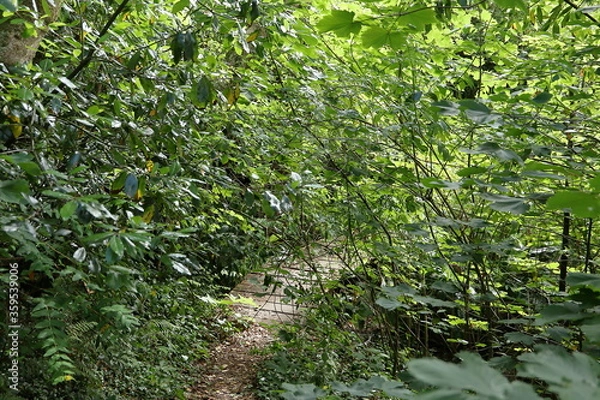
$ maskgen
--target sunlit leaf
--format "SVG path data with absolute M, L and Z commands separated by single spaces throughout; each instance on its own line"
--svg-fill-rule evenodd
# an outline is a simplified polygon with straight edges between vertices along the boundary
M 506 9 L 517 8 L 523 11 L 527 11 L 528 9 L 527 4 L 523 1 L 525 0 L 494 0 L 494 1 L 497 5 L 503 9 Z
M 402 25 L 411 25 L 419 29 L 423 29 L 427 25 L 436 23 L 437 21 L 435 10 L 433 8 L 427 7 L 416 6 L 406 11 L 401 13 L 403 15 L 397 19 L 397 22 Z
M 388 31 L 378 26 L 374 26 L 364 31 L 361 37 L 365 47 L 373 47 L 378 48 L 382 47 L 388 43 Z
M 86 259 L 87 255 L 87 252 L 85 248 L 84 247 L 80 247 L 73 253 L 73 257 L 76 261 L 81 262 L 82 262 Z
M 351 34 L 357 34 L 361 31 L 362 23 L 354 21 L 355 12 L 339 10 L 332 10 L 331 14 L 322 18 L 317 24 L 317 29 L 322 32 L 333 32 L 339 36 L 345 37 Z
M 190 0 L 179 0 L 178 2 L 174 4 L 172 8 L 172 12 L 175 14 L 183 10 L 190 5 Z
M 585 218 L 594 218 L 600 216 L 600 195 L 592 193 L 577 191 L 559 191 L 549 198 L 546 205 L 549 210 L 562 210 L 571 212 L 574 216 Z

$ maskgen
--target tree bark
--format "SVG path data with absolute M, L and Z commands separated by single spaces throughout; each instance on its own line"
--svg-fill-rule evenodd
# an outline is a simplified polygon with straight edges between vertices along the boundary
M 38 15 L 40 19 L 35 21 L 30 13 L 17 12 L 14 17 L 0 24 L 0 62 L 9 67 L 28 63 L 32 61 L 41 42 L 48 29 L 48 25 L 54 21 L 57 17 L 61 6 L 62 0 L 20 0 L 19 5 L 23 7 L 27 7 L 33 11 L 33 15 Z M 17 18 L 21 18 L 31 23 L 38 24 L 35 35 L 27 37 L 24 34 L 24 25 L 11 23 Z M 46 16 L 44 12 L 44 2 L 49 12 Z

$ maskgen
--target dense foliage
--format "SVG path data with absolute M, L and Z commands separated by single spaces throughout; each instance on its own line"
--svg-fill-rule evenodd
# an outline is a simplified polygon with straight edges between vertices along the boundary
M 298 301 L 320 305 L 301 324 L 284 328 L 261 375 L 259 394 L 265 398 L 307 399 L 382 396 L 432 399 L 599 398 L 598 364 L 600 282 L 596 275 L 596 219 L 600 214 L 600 179 L 597 173 L 597 106 L 599 37 L 594 5 L 539 0 L 439 1 L 172 1 L 66 2 L 31 63 L 1 70 L 0 219 L 2 284 L 9 289 L 14 268 L 18 268 L 21 381 L 20 397 L 30 398 L 183 398 L 185 367 L 204 356 L 211 336 L 234 328 L 212 300 L 273 256 L 305 261 L 320 282 L 314 290 L 287 289 Z M 42 11 L 0 0 L 5 20 L 33 35 Z M 323 253 L 336 258 L 340 268 L 335 279 L 318 262 Z M 2 328 L 15 325 L 7 315 Z

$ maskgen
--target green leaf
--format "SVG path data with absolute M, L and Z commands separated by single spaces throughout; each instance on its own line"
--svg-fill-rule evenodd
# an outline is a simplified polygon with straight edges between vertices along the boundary
M 87 252 L 85 248 L 84 247 L 80 247 L 73 253 L 73 257 L 76 261 L 81 262 L 83 262 L 85 259 L 87 255 Z
M 385 297 L 380 297 L 374 302 L 378 305 L 387 310 L 394 310 L 400 308 L 408 308 L 407 304 L 396 299 L 393 299 Z
M 454 102 L 444 100 L 442 101 L 432 103 L 432 108 L 437 111 L 442 115 L 451 116 L 455 116 L 460 114 L 460 108 L 459 104 Z
M 78 205 L 78 202 L 74 201 L 69 201 L 62 206 L 59 212 L 62 219 L 66 220 L 67 219 L 73 215 L 77 209 Z
M 17 11 L 18 5 L 18 1 L 16 0 L 0 0 L 0 8 L 4 8 L 7 10 L 11 12 L 13 12 Z
M 424 383 L 445 389 L 474 392 L 480 398 L 500 400 L 534 400 L 541 399 L 534 392 L 532 387 L 519 382 L 512 383 L 499 372 L 493 369 L 477 355 L 461 351 L 458 356 L 464 361 L 460 365 L 429 358 L 413 360 L 408 363 L 408 370 L 411 375 Z M 428 396 L 424 398 L 441 399 L 445 397 Z M 461 399 L 466 397 L 446 397 L 444 398 Z M 449 392 L 442 390 L 444 394 Z
M 595 218 L 600 216 L 600 196 L 597 194 L 578 191 L 559 191 L 549 198 L 546 204 L 549 210 L 562 210 L 571 212 L 575 216 L 585 218 Z
M 302 179 L 301 175 L 295 172 L 291 172 L 290 177 L 290 187 L 293 189 L 295 189 L 302 185 Z
M 321 19 L 316 26 L 320 32 L 334 32 L 337 36 L 346 37 L 351 35 L 349 34 L 358 34 L 362 28 L 362 23 L 354 21 L 355 12 L 339 10 L 332 10 L 331 14 Z
M 514 161 L 521 165 L 523 164 L 522 158 L 515 152 L 509 149 L 505 149 L 501 147 L 497 143 L 493 142 L 488 142 L 481 144 L 476 150 L 469 149 L 465 149 L 464 152 L 470 154 L 488 154 L 493 156 L 499 159 L 499 160 L 508 162 L 510 161 Z
M 186 39 L 185 34 L 181 32 L 179 32 L 172 38 L 170 46 L 175 64 L 179 63 L 181 60 Z
M 536 325 L 543 325 L 559 321 L 578 320 L 585 318 L 586 314 L 582 312 L 581 308 L 578 304 L 571 302 L 564 302 L 566 303 L 549 305 L 541 310 L 540 316 L 536 318 Z
M 371 27 L 362 34 L 363 45 L 368 48 L 369 47 L 380 48 L 388 43 L 388 31 L 378 26 Z
M 524 333 L 518 332 L 509 332 L 504 335 L 505 339 L 510 342 L 515 343 L 521 343 L 527 346 L 532 346 L 535 342 L 535 340 L 533 336 Z
M 18 204 L 24 202 L 24 195 L 30 195 L 30 189 L 27 181 L 23 180 L 10 180 L 8 181 L 0 181 L 0 200 L 5 202 Z
M 516 215 L 526 213 L 529 209 L 529 205 L 525 199 L 512 197 L 501 195 L 486 193 L 481 193 L 480 195 L 484 200 L 491 201 L 490 207 L 494 210 L 504 212 L 508 212 Z
M 546 103 L 552 98 L 552 94 L 551 94 L 547 92 L 542 92 L 538 94 L 533 98 L 531 100 L 533 103 L 541 105 Z
M 204 75 L 200 80 L 193 85 L 191 91 L 192 97 L 192 101 L 196 106 L 200 108 L 204 108 L 208 105 L 213 102 L 216 96 L 213 86 L 210 80 Z
M 178 253 L 171 253 L 166 257 L 162 257 L 161 260 L 173 268 L 178 272 L 185 275 L 191 275 L 191 271 L 188 268 L 183 262 L 189 262 L 189 259 L 185 255 Z
M 388 34 L 388 39 L 390 47 L 394 50 L 399 50 L 405 47 L 406 47 L 406 35 L 402 32 L 392 32 Z
M 596 274 L 577 273 L 573 272 L 569 273 L 566 280 L 568 285 L 572 287 L 581 286 L 590 286 L 596 289 L 600 289 L 600 275 Z
M 133 174 L 129 173 L 126 177 L 124 184 L 124 189 L 125 194 L 132 198 L 135 197 L 138 190 L 138 181 L 137 177 Z
M 411 25 L 419 29 L 424 29 L 426 25 L 433 24 L 437 22 L 436 14 L 434 9 L 427 7 L 416 6 L 404 12 L 403 12 L 401 17 L 396 20 L 401 25 Z
M 260 11 L 257 0 L 253 0 L 251 4 L 250 17 L 250 21 L 253 22 L 260 16 Z
M 126 180 L 128 176 L 128 173 L 124 171 L 125 172 L 121 172 L 113 182 L 111 186 L 111 192 L 116 193 L 123 189 Z
M 517 358 L 524 363 L 518 368 L 518 376 L 546 381 L 549 390 L 558 394 L 560 399 L 597 400 L 600 396 L 600 367 L 596 360 L 584 354 L 576 352 L 570 354 L 563 347 L 555 346 L 544 346 L 541 351 L 521 355 Z
M 295 384 L 283 383 L 281 387 L 287 391 L 280 395 L 283 398 L 287 400 L 315 400 L 327 393 L 313 384 Z
M 341 382 L 333 382 L 332 387 L 336 391 L 353 396 L 357 396 L 366 397 L 371 395 L 375 387 L 372 383 L 363 379 L 359 379 L 350 385 L 347 385 Z
M 527 12 L 528 8 L 526 4 L 523 0 L 494 0 L 494 1 L 500 8 L 505 9 L 512 9 L 517 8 L 521 10 Z
M 589 186 L 593 189 L 594 192 L 600 192 L 600 174 L 598 174 L 588 181 Z
M 498 114 L 492 112 L 488 107 L 481 103 L 477 101 L 473 100 L 462 100 L 458 103 L 460 104 L 460 109 L 464 111 L 467 117 L 472 121 L 479 124 L 493 124 L 501 121 L 501 116 Z
M 72 195 L 68 193 L 61 192 L 50 190 L 45 190 L 41 193 L 45 196 L 52 198 L 58 199 L 69 200 L 73 199 L 73 195 Z
M 115 235 L 110 238 L 108 245 L 109 247 L 119 259 L 123 257 L 124 253 L 124 246 L 123 242 L 119 236 Z
M 20 87 L 17 92 L 17 95 L 21 100 L 26 101 L 30 101 L 34 99 L 35 97 L 34 92 L 33 92 L 29 89 L 24 87 Z
M 597 344 L 600 343 L 600 316 L 597 316 L 586 320 L 581 324 L 580 328 L 586 337 L 587 341 Z
M 197 50 L 197 42 L 195 37 L 189 32 L 184 35 L 185 39 L 183 49 L 183 61 L 192 61 L 196 58 Z
M 457 170 L 457 175 L 463 177 L 485 173 L 489 170 L 488 169 L 483 167 L 465 167 L 467 168 L 463 168 L 458 171 Z
M 453 190 L 457 190 L 461 188 L 460 183 L 455 182 L 451 182 L 436 178 L 430 177 L 421 179 L 421 183 L 422 185 L 429 188 L 439 188 Z
M 174 14 L 178 13 L 183 10 L 190 5 L 190 0 L 181 0 L 179 1 L 173 5 L 172 9 L 172 13 Z

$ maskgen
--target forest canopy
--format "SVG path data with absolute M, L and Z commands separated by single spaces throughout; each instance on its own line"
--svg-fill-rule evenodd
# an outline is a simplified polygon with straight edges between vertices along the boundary
M 302 328 L 285 328 L 285 342 L 266 367 L 259 393 L 263 398 L 309 399 L 347 396 L 443 399 L 600 399 L 598 356 L 600 338 L 597 222 L 600 212 L 598 85 L 600 74 L 599 6 L 591 2 L 502 0 L 346 1 L 123 0 L 119 1 L 0 0 L 0 272 L 5 316 L 0 325 L 9 334 L 17 328 L 19 341 L 2 334 L 2 370 L 19 365 L 18 381 L 2 380 L 0 391 L 17 399 L 97 398 L 132 399 L 184 398 L 188 361 L 201 359 L 221 332 L 237 329 L 218 300 L 250 272 L 261 270 L 269 286 L 272 261 L 287 258 L 312 262 L 316 251 L 338 258 L 343 275 L 323 280 L 313 292 L 288 287 L 287 296 L 317 306 Z M 155 343 L 158 354 L 144 344 Z

